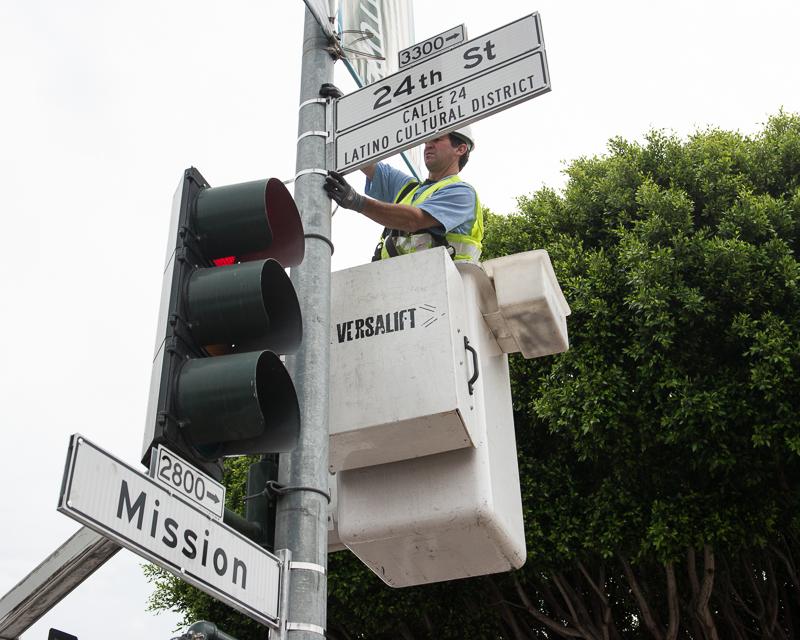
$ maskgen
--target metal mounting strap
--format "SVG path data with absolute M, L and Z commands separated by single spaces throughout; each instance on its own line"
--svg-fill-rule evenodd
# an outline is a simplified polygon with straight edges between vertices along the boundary
M 289 565 L 290 570 L 305 570 L 314 571 L 324 575 L 326 574 L 326 569 L 321 565 L 314 563 L 309 562 L 291 561 Z
M 287 622 L 286 627 L 287 631 L 295 630 L 304 631 L 315 633 L 325 638 L 325 629 L 317 625 L 312 624 L 308 623 L 301 623 Z
M 335 248 L 332 242 L 329 238 L 325 236 L 320 234 L 311 233 L 307 233 L 303 235 L 306 238 L 311 238 L 318 239 L 326 243 L 330 247 L 332 256 L 334 254 Z
M 329 101 L 328 100 L 324 98 L 312 98 L 301 103 L 298 108 L 300 109 L 308 105 L 312 104 L 316 104 L 320 103 L 325 104 Z
M 327 139 L 328 135 L 328 131 L 306 131 L 297 138 L 298 142 L 304 138 L 312 136 L 322 137 Z
M 282 496 L 290 492 L 305 491 L 314 492 L 319 494 L 326 498 L 327 502 L 331 503 L 331 497 L 330 493 L 318 488 L 305 486 L 285 486 L 274 480 L 268 480 L 266 484 L 264 491 L 268 495 Z
M 317 174 L 327 176 L 328 174 L 327 170 L 318 168 L 312 168 L 310 169 L 306 169 L 298 171 L 295 175 L 295 181 L 299 177 L 304 175 L 313 174 Z

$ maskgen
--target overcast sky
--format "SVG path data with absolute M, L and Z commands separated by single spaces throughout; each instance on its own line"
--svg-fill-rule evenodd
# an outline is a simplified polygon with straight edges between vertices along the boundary
M 294 174 L 303 0 L 262 1 L 138 0 L 134 2 L 3 0 L 0 4 L 0 203 L 5 271 L 0 280 L 0 331 L 4 344 L 0 368 L 0 424 L 4 438 L 0 471 L 0 595 L 4 594 L 79 527 L 56 508 L 69 434 L 79 432 L 122 459 L 137 464 L 141 446 L 171 197 L 185 167 L 197 166 L 213 186 L 272 176 L 288 179 Z M 605 2 L 569 0 L 416 2 L 417 41 L 464 22 L 472 38 L 537 10 L 541 15 L 553 91 L 474 125 L 478 145 L 463 176 L 476 187 L 483 203 L 496 212 L 513 212 L 516 197 L 544 186 L 562 187 L 564 162 L 582 155 L 602 154 L 610 136 L 640 139 L 649 128 L 663 128 L 684 135 L 712 124 L 750 134 L 778 110 L 800 111 L 798 29 L 800 5 L 796 0 L 694 0 Z M 82 639 L 170 639 L 178 617 L 143 612 L 149 590 L 134 555 L 124 550 L 22 637 L 45 638 L 51 625 Z M 341 211 L 334 217 L 335 270 L 367 261 L 381 229 L 352 212 Z M 355 87 L 339 64 L 336 83 L 347 92 Z

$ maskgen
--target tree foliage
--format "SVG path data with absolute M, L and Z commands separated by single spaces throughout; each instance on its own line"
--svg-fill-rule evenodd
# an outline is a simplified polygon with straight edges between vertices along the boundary
M 534 361 L 511 356 L 512 386 L 528 553 L 526 566 L 514 573 L 399 590 L 386 588 L 348 553 L 330 556 L 329 636 L 336 638 L 657 638 L 792 638 L 800 621 L 799 527 L 800 523 L 800 289 L 800 116 L 779 112 L 754 137 L 710 128 L 683 140 L 658 130 L 649 133 L 641 143 L 612 138 L 605 156 L 577 158 L 567 168 L 568 183 L 562 193 L 547 189 L 519 198 L 516 214 L 487 216 L 486 257 L 546 248 L 572 311 L 569 321 L 570 351 Z M 212 616 L 183 596 L 178 583 L 159 581 L 153 606 L 181 606 L 190 619 Z

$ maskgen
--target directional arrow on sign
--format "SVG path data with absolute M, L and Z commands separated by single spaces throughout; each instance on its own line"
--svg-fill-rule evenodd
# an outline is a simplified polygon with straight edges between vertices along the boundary
M 158 445 L 155 454 L 151 456 L 150 476 L 168 489 L 172 493 L 178 493 L 208 511 L 219 520 L 223 520 L 226 487 L 192 465 L 187 461 L 162 445 Z

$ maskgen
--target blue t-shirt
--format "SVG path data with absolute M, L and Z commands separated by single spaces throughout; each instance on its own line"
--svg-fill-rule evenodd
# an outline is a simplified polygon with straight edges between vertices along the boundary
M 439 189 L 425 200 L 420 208 L 437 220 L 445 229 L 445 231 L 469 235 L 475 219 L 476 192 L 470 185 L 464 182 L 458 182 Z M 404 186 L 414 178 L 385 163 L 377 163 L 373 179 L 367 179 L 365 190 L 367 196 L 386 202 L 393 202 Z M 414 201 L 424 192 L 426 187 L 434 183 L 434 181 L 424 181 L 414 195 Z

